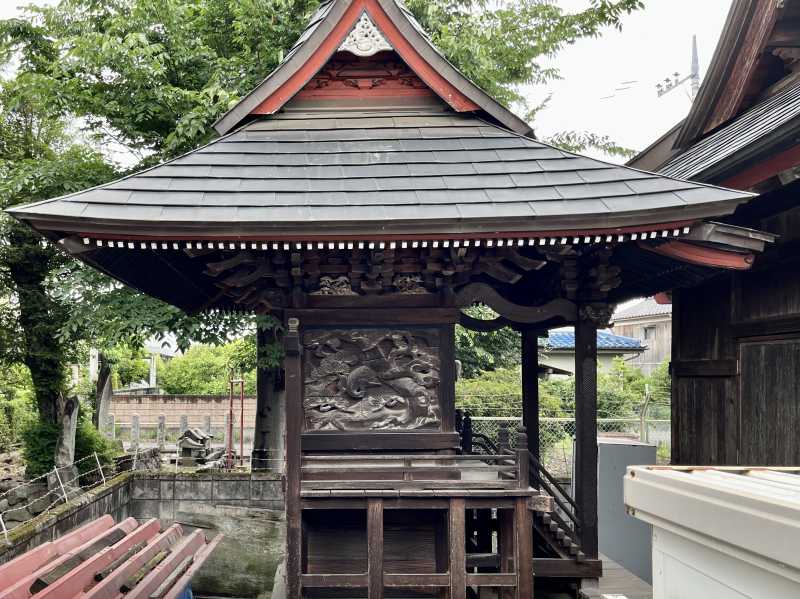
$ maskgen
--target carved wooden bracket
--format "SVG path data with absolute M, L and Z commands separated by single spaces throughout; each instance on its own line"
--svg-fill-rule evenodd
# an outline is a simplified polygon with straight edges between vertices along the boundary
M 523 324 L 534 324 L 560 317 L 569 322 L 574 322 L 577 317 L 577 309 L 574 303 L 565 299 L 559 299 L 553 300 L 541 306 L 526 306 L 513 303 L 500 295 L 497 291 L 487 284 L 483 283 L 472 283 L 463 287 L 455 296 L 455 305 L 459 307 L 467 307 L 476 303 L 482 303 L 490 307 L 501 316 L 514 323 Z

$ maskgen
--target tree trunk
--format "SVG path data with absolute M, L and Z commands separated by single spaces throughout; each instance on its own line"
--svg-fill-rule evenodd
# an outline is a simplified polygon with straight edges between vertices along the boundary
M 63 353 L 59 338 L 64 316 L 59 307 L 47 294 L 45 284 L 52 264 L 54 249 L 42 246 L 41 241 L 31 232 L 21 229 L 22 225 L 12 225 L 10 229 L 9 244 L 12 249 L 6 251 L 9 273 L 17 294 L 19 305 L 19 323 L 23 333 L 23 361 L 30 370 L 40 418 L 44 423 L 59 424 L 59 397 L 65 386 L 65 371 L 63 365 Z
M 98 430 L 102 430 L 106 423 L 113 390 L 112 387 L 112 373 L 106 355 L 101 351 L 98 356 L 98 360 L 100 364 L 98 371 L 98 377 L 96 382 L 95 401 L 93 416 L 93 423 Z

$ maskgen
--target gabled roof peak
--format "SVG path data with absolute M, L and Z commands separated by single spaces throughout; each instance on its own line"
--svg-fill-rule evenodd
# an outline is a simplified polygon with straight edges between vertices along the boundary
M 253 115 L 269 115 L 278 112 L 320 71 L 337 52 L 349 52 L 357 56 L 372 56 L 382 51 L 393 50 L 425 84 L 455 111 L 481 113 L 512 131 L 526 135 L 531 133 L 530 126 L 474 84 L 452 65 L 432 44 L 429 38 L 410 12 L 397 0 L 330 0 L 322 3 L 305 30 L 280 64 L 262 83 L 215 123 L 215 127 L 220 134 L 227 134 Z

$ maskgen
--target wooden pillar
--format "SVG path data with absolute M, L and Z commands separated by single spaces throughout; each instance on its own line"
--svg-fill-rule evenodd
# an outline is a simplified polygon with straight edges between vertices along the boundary
M 383 501 L 379 499 L 369 499 L 368 503 L 367 518 L 368 564 L 368 599 L 383 599 L 384 593 L 383 575 L 384 565 L 384 522 Z
M 466 599 L 466 547 L 465 524 L 465 498 L 451 498 L 449 505 L 449 525 L 450 557 L 449 562 L 451 594 L 449 599 Z
M 285 471 L 286 489 L 286 578 L 288 599 L 302 599 L 301 582 L 302 520 L 300 488 L 302 403 L 302 379 L 301 346 L 299 335 L 299 321 L 295 318 L 288 318 L 285 341 L 286 403 L 287 414 L 286 431 L 286 467 Z
M 512 573 L 516 571 L 515 556 L 515 521 L 513 509 L 497 509 L 498 527 L 498 549 L 501 573 Z M 500 588 L 499 595 L 499 599 L 514 599 L 516 593 L 508 588 Z
M 516 599 L 533 599 L 533 553 L 532 520 L 531 513 L 528 507 L 527 498 L 521 497 L 515 500 L 514 519 L 514 527 L 516 534 L 516 551 L 517 581 Z
M 598 485 L 597 458 L 597 321 L 594 317 L 595 312 L 593 308 L 587 306 L 581 309 L 575 328 L 575 457 L 574 476 L 575 500 L 579 510 L 581 547 L 587 558 L 595 560 L 598 556 L 597 496 Z
M 275 438 L 281 433 L 279 427 L 275 426 L 275 412 L 280 409 L 282 377 L 280 368 L 257 368 L 256 375 L 256 409 L 254 426 L 252 456 L 253 470 L 280 470 L 271 460 L 275 460 L 282 452 L 274 451 L 279 440 Z M 269 341 L 267 332 L 259 329 L 256 334 L 257 350 L 257 355 L 261 356 L 265 347 Z
M 539 422 L 538 358 L 538 331 L 523 329 L 522 334 L 521 353 L 522 369 L 522 401 L 523 423 L 528 435 L 528 449 L 535 458 L 539 461 L 540 455 L 539 437 L 540 439 Z

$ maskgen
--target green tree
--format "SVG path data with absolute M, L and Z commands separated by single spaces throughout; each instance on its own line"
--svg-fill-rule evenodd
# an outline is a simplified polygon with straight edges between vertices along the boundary
M 159 374 L 160 385 L 166 393 L 178 395 L 190 394 L 207 395 L 221 395 L 229 393 L 229 381 L 232 374 L 238 377 L 241 371 L 236 372 L 235 357 L 240 348 L 240 341 L 222 346 L 194 345 L 184 354 L 171 359 L 165 363 Z M 244 370 L 245 392 L 252 395 L 255 391 L 255 370 Z

